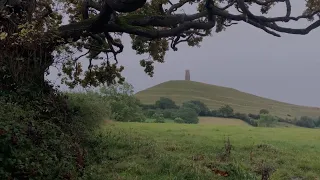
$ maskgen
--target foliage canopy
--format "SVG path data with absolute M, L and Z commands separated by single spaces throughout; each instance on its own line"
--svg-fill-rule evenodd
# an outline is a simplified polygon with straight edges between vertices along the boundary
M 318 0 L 306 0 L 306 7 L 304 12 L 301 16 L 293 17 L 291 13 L 291 0 L 182 0 L 178 1 L 160 0 L 41 0 L 0 0 L 0 50 L 2 54 L 0 60 L 1 76 L 7 75 L 5 79 L 1 80 L 1 84 L 17 84 L 22 83 L 35 85 L 43 82 L 45 72 L 48 72 L 48 68 L 53 65 L 61 65 L 62 69 L 63 82 L 72 88 L 78 85 L 85 86 L 97 86 L 102 83 L 110 84 L 125 81 L 121 74 L 124 67 L 118 65 L 117 55 L 122 52 L 125 47 L 120 38 L 125 34 L 129 34 L 132 40 L 132 48 L 138 54 L 150 54 L 149 58 L 139 61 L 144 68 L 146 73 L 153 76 L 153 62 L 164 62 L 165 53 L 171 48 L 176 52 L 179 43 L 186 43 L 190 46 L 199 46 L 204 37 L 210 36 L 214 27 L 216 32 L 222 32 L 225 28 L 240 22 L 244 22 L 279 38 L 280 33 L 298 34 L 303 35 L 320 26 L 320 20 L 318 20 L 320 5 Z M 314 22 L 306 28 L 287 28 L 279 24 L 282 22 L 297 21 L 301 19 L 307 19 Z M 267 17 L 269 10 L 275 6 L 284 3 L 286 6 L 284 15 L 280 17 Z M 195 12 L 178 13 L 188 5 L 192 5 Z M 257 16 L 250 11 L 254 6 L 259 8 L 262 14 Z M 86 57 L 87 62 L 80 61 L 81 57 Z M 233 7 L 235 12 L 231 13 Z

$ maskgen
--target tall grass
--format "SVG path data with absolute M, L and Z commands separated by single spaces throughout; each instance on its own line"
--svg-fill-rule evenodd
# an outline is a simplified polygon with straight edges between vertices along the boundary
M 105 143 L 109 145 L 104 151 L 104 155 L 105 161 L 94 168 L 95 179 L 137 179 L 141 180 L 156 179 L 204 179 L 231 179 L 238 180 L 261 179 L 264 171 L 268 171 L 271 179 L 279 180 L 286 179 L 315 179 L 320 178 L 320 156 L 319 130 L 310 130 L 302 128 L 255 128 L 248 126 L 227 126 L 217 125 L 213 126 L 203 125 L 191 125 L 168 123 L 159 124 L 153 123 L 111 123 L 106 125 L 103 135 Z M 226 138 L 229 137 L 231 144 L 231 152 L 229 155 L 226 150 Z M 222 172 L 229 173 L 227 177 L 221 176 Z

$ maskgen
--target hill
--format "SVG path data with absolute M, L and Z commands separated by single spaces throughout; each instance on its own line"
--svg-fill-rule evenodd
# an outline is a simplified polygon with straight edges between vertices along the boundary
M 173 99 L 178 105 L 185 101 L 192 100 L 199 100 L 206 104 L 210 109 L 217 109 L 224 105 L 228 104 L 233 107 L 236 112 L 247 113 L 252 113 L 257 114 L 262 109 L 268 109 L 271 114 L 284 118 L 291 118 L 303 116 L 317 117 L 320 116 L 320 108 L 303 106 L 296 105 L 282 102 L 266 98 L 261 97 L 251 94 L 247 93 L 231 88 L 224 87 L 191 81 L 176 80 L 162 83 L 142 91 L 136 93 L 136 97 L 141 100 L 142 103 L 148 104 L 152 104 L 161 97 L 167 97 Z

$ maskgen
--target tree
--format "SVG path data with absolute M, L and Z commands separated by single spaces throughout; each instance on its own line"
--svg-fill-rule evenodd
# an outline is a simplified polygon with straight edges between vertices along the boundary
M 171 48 L 176 52 L 178 44 L 184 42 L 191 46 L 199 46 L 204 37 L 209 36 L 214 27 L 216 32 L 221 32 L 227 27 L 241 21 L 256 27 L 275 36 L 280 36 L 279 33 L 300 34 L 307 34 L 314 29 L 320 27 L 320 20 L 316 20 L 309 26 L 303 29 L 286 28 L 276 23 L 302 19 L 314 20 L 313 16 L 317 16 L 320 6 L 317 0 L 307 0 L 305 13 L 301 16 L 292 18 L 290 0 L 270 0 L 266 1 L 254 0 L 243 0 L 231 1 L 227 0 L 213 1 L 206 0 L 202 1 L 188 0 L 173 2 L 166 0 L 105 0 L 0 0 L 0 99 L 3 104 L 0 108 L 3 112 L 9 113 L 15 104 L 19 112 L 25 112 L 25 117 L 13 115 L 14 119 L 4 113 L 0 113 L 0 119 L 6 119 L 5 123 L 1 121 L 0 131 L 12 128 L 12 132 L 7 133 L 8 137 L 1 139 L 1 145 L 8 145 L 9 153 L 5 156 L 5 170 L 1 169 L 0 173 L 7 174 L 3 179 L 50 179 L 55 178 L 76 179 L 84 166 L 75 162 L 75 157 L 82 157 L 81 153 L 75 154 L 88 142 L 78 137 L 91 133 L 84 133 L 81 129 L 74 126 L 77 122 L 72 116 L 73 109 L 68 108 L 65 96 L 54 90 L 45 79 L 45 75 L 49 74 L 49 67 L 56 66 L 61 73 L 63 83 L 72 88 L 79 86 L 85 87 L 123 83 L 125 79 L 121 74 L 124 68 L 118 64 L 118 56 L 126 46 L 122 44 L 120 37 L 128 33 L 132 40 L 132 49 L 139 54 L 149 54 L 150 58 L 141 60 L 140 64 L 148 75 L 153 76 L 154 62 L 164 62 L 165 53 Z M 267 14 L 268 10 L 275 5 L 286 1 L 286 15 L 281 17 L 267 17 L 255 15 L 248 9 L 252 5 L 260 5 L 262 14 Z M 199 11 L 192 14 L 179 14 L 186 3 L 190 4 Z M 47 161 L 37 157 L 35 152 L 51 153 L 47 155 Z M 14 134 L 18 131 L 19 146 L 11 146 L 15 141 Z M 227 10 L 232 7 L 236 7 L 240 14 L 234 14 Z M 19 156 L 29 150 L 30 156 Z M 81 169 L 75 173 L 69 173 L 77 168 Z M 31 137 L 24 130 L 30 130 Z M 49 135 L 44 139 L 41 133 Z M 65 156 L 65 160 L 61 161 L 61 156 Z M 25 145 L 19 140 L 26 140 Z M 48 166 L 46 162 L 50 162 L 52 166 Z M 31 148 L 41 148 L 34 151 Z M 165 11 L 163 5 L 168 6 Z M 18 149 L 22 147 L 27 149 Z
M 278 120 L 277 118 L 268 114 L 262 114 L 261 113 L 260 118 L 258 121 L 258 125 L 264 127 L 270 127 L 274 126 L 274 125 Z
M 166 0 L 108 0 L 43 0 L 0 0 L 1 17 L 0 48 L 1 55 L 0 59 L 1 73 L 1 90 L 15 90 L 19 87 L 42 87 L 44 83 L 44 76 L 50 66 L 60 64 L 62 72 L 62 82 L 73 88 L 78 85 L 85 87 L 90 86 L 97 86 L 102 83 L 111 84 L 125 81 L 121 74 L 124 68 L 118 65 L 117 55 L 123 51 L 124 47 L 119 37 L 129 33 L 132 40 L 132 48 L 139 54 L 149 54 L 150 58 L 139 61 L 148 75 L 153 76 L 153 62 L 164 62 L 165 52 L 170 48 L 176 51 L 179 43 L 185 42 L 190 46 L 199 46 L 204 37 L 210 36 L 213 29 L 217 32 L 221 32 L 226 28 L 239 22 L 243 22 L 262 30 L 274 36 L 280 37 L 280 33 L 297 34 L 304 35 L 320 26 L 320 20 L 314 20 L 319 11 L 319 1 L 313 0 L 307 0 L 306 8 L 302 16 L 291 17 L 291 5 L 290 0 L 270 0 L 266 1 L 254 0 L 244 0 L 230 1 L 226 0 L 216 1 L 205 0 L 201 1 L 189 0 L 174 2 Z M 307 19 L 314 22 L 306 28 L 288 28 L 278 24 L 280 22 L 296 21 L 301 19 Z M 286 2 L 286 12 L 284 16 L 278 17 L 267 17 L 268 12 L 274 5 Z M 191 4 L 198 12 L 193 13 L 179 14 L 186 3 Z M 262 14 L 267 16 L 254 15 L 249 8 L 254 5 L 259 6 Z M 238 14 L 227 11 L 235 6 Z M 74 56 L 75 52 L 81 52 L 81 56 Z M 81 58 L 87 62 L 82 62 Z M 69 22 L 65 22 L 67 18 Z
M 169 98 L 164 97 L 160 97 L 160 99 L 156 101 L 155 105 L 157 108 L 164 109 L 176 109 L 177 107 L 177 106 L 174 101 Z
M 320 127 L 320 117 L 318 117 L 318 118 L 315 122 L 316 127 Z
M 158 123 L 165 123 L 165 118 L 164 120 L 163 114 L 159 113 L 155 113 L 153 116 L 153 118 L 156 120 L 153 122 Z
M 210 112 L 209 114 L 210 110 L 207 106 L 207 105 L 200 101 L 196 100 L 190 100 L 192 101 L 187 101 L 199 107 L 200 110 L 199 115 L 200 116 L 206 116 L 210 114 Z
M 111 114 L 111 118 L 117 121 L 136 122 L 141 122 L 146 120 L 144 119 L 146 119 L 140 106 L 140 102 L 133 94 L 134 90 L 132 85 L 126 82 L 122 83 L 124 84 L 116 84 L 108 86 L 109 87 L 104 86 L 100 88 L 100 95 L 101 93 L 105 99 L 110 103 Z
M 226 106 L 223 106 L 218 110 L 220 114 L 224 117 L 232 117 L 233 115 L 233 111 L 234 111 L 232 107 L 228 105 L 224 105 Z
M 197 114 L 198 114 L 198 116 L 201 111 L 200 107 L 197 105 L 189 101 L 185 102 L 184 102 L 181 107 L 183 108 L 187 108 L 194 109 Z
M 199 122 L 198 115 L 194 109 L 186 107 L 181 107 L 176 113 L 176 117 L 183 119 L 183 122 L 189 124 L 197 124 Z
M 313 119 L 307 116 L 302 116 L 296 123 L 296 125 L 303 127 L 311 128 L 315 128 L 316 127 L 315 122 Z

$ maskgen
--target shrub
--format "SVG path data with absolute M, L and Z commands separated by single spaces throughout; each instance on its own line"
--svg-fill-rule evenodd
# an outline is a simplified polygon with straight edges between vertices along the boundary
M 156 112 L 156 110 L 152 109 L 148 109 L 143 111 L 145 116 L 149 118 L 153 118 L 152 117 Z
M 219 108 L 218 112 L 224 117 L 232 117 L 233 115 L 233 111 L 234 111 L 232 107 L 228 105 L 224 105 L 226 106 L 221 106 L 223 107 Z
M 188 101 L 188 102 L 193 104 L 197 106 L 199 109 L 199 116 L 212 116 L 210 115 L 211 113 L 208 107 L 203 102 L 196 100 L 190 100 L 192 101 Z
M 222 116 L 218 113 L 220 112 L 216 110 L 212 110 L 211 112 L 211 116 L 216 117 L 220 117 Z
M 184 121 L 184 123 L 191 124 L 197 124 L 199 122 L 198 115 L 194 109 L 190 108 L 183 108 L 183 107 L 179 109 L 176 113 L 175 117 L 179 117 L 183 119 Z
M 182 118 L 178 117 L 177 116 L 174 120 L 175 123 L 184 123 L 184 120 Z
M 260 118 L 258 121 L 258 125 L 262 127 L 271 127 L 275 125 L 275 122 L 279 121 L 278 120 L 277 118 L 271 115 L 267 114 L 262 114 L 261 113 Z
M 315 122 L 312 118 L 306 116 L 302 116 L 296 123 L 297 127 L 298 126 L 309 128 L 314 128 L 316 127 Z
M 177 109 L 178 107 L 175 103 L 174 101 L 169 98 L 164 97 L 160 97 L 160 99 L 156 101 L 155 105 L 157 108 L 164 109 Z
M 109 102 L 111 111 L 111 117 L 113 120 L 125 122 L 142 122 L 146 120 L 140 104 L 140 102 L 133 94 L 133 88 L 130 84 L 126 83 L 121 84 L 123 85 L 118 84 L 107 87 L 103 86 L 100 90 L 100 94 L 102 95 L 105 100 Z
M 24 90 L 26 92 L 13 93 L 0 95 L 0 155 L 1 153 L 0 179 L 79 179 L 85 171 L 85 168 L 90 166 L 94 159 L 95 155 L 92 151 L 92 147 L 89 145 L 93 140 L 92 135 L 94 131 L 108 114 L 108 105 L 104 110 L 104 102 L 99 100 L 95 94 L 90 94 L 90 97 L 82 94 L 68 94 L 69 98 L 53 89 L 48 85 L 42 93 L 36 94 L 32 91 Z
M 235 113 L 234 117 L 238 119 L 240 119 L 253 126 L 256 127 L 258 126 L 258 124 L 256 120 L 250 118 L 247 114 L 241 113 Z
M 260 114 L 269 114 L 269 111 L 266 109 L 261 109 L 259 113 Z
M 165 121 L 163 115 L 164 114 L 159 113 L 155 113 L 153 116 L 153 118 L 156 120 L 153 122 L 158 123 L 165 123 Z
M 166 109 L 162 110 L 163 117 L 167 119 L 174 119 L 174 116 L 177 110 L 175 109 Z
M 241 119 L 241 120 L 245 120 L 249 118 L 246 114 L 242 113 L 238 113 L 238 112 L 234 114 L 234 118 Z
M 181 107 L 183 108 L 187 108 L 194 109 L 197 114 L 199 114 L 201 111 L 200 107 L 197 105 L 189 101 L 188 102 L 184 102 Z
M 260 115 L 253 114 L 249 113 L 248 116 L 253 119 L 258 120 L 260 119 Z
M 315 122 L 315 126 L 318 127 L 320 127 L 320 116 Z

